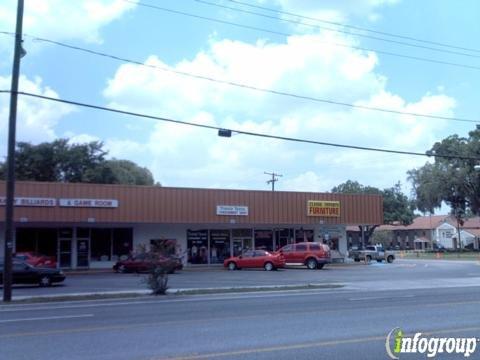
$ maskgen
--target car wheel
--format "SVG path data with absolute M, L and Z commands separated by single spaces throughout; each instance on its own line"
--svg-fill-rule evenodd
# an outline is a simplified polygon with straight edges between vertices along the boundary
M 368 254 L 365 258 L 365 261 L 368 263 L 370 263 L 372 259 L 373 258 L 369 255 Z
M 318 264 L 317 265 L 317 269 L 322 269 L 323 268 L 325 264 L 324 263 L 320 263 Z
M 272 263 L 270 262 L 268 262 L 264 264 L 264 268 L 266 271 L 270 271 L 274 269 L 274 267 Z
M 233 271 L 237 269 L 237 267 L 235 263 L 234 262 L 230 262 L 229 264 L 228 262 L 228 269 L 231 271 Z
M 354 261 L 356 262 L 360 262 L 360 259 L 359 258 L 355 258 Z
M 45 275 L 41 277 L 40 277 L 39 281 L 39 285 L 42 287 L 46 287 L 51 286 L 51 278 L 49 276 Z
M 126 267 L 124 266 L 126 265 L 121 265 L 117 268 L 117 272 L 122 273 L 126 273 L 127 271 Z
M 306 263 L 307 268 L 311 270 L 313 270 L 317 268 L 317 261 L 313 258 L 309 258 Z
M 387 261 L 388 263 L 392 263 L 394 261 L 394 257 L 391 255 L 387 257 Z

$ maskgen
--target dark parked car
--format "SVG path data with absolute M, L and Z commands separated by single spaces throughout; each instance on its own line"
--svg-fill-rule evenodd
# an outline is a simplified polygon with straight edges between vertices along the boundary
M 34 267 L 25 262 L 21 262 L 13 259 L 12 274 L 12 284 L 37 284 L 42 287 L 49 286 L 54 283 L 64 282 L 65 278 L 63 271 L 57 269 Z M 4 261 L 0 259 L 0 284 L 3 284 Z
M 160 259 L 157 263 L 153 262 L 141 255 L 137 255 L 124 260 L 119 261 L 112 267 L 115 272 L 127 273 L 125 272 L 148 272 L 154 268 L 157 265 L 170 268 L 169 273 L 173 273 L 177 270 L 180 270 L 184 267 L 180 259 L 176 257 L 164 257 Z

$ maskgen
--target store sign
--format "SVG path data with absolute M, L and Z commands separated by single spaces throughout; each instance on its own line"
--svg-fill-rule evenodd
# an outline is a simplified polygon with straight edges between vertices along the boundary
M 248 206 L 236 206 L 218 205 L 216 209 L 216 213 L 217 215 L 236 216 L 248 216 Z
M 118 200 L 112 199 L 59 199 L 59 206 L 64 207 L 77 207 L 98 208 L 118 208 Z
M 14 206 L 37 207 L 52 207 L 56 206 L 56 199 L 54 198 L 48 198 L 26 197 L 16 197 L 14 200 Z M 5 206 L 6 204 L 6 197 L 0 197 L 0 206 Z
M 340 201 L 327 201 L 309 200 L 307 203 L 307 216 L 330 217 L 340 217 Z

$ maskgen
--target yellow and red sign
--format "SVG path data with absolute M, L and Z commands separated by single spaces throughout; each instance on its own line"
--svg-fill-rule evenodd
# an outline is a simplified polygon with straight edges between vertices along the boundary
M 340 217 L 340 201 L 328 201 L 308 200 L 307 205 L 307 216 L 330 217 Z

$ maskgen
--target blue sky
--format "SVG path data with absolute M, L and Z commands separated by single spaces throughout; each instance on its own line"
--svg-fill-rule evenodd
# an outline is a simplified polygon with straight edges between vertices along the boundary
M 479 57 L 455 55 L 404 46 L 245 14 L 191 0 L 144 0 L 147 4 L 290 34 L 286 36 L 244 29 L 135 5 L 126 0 L 26 0 L 25 33 L 159 66 L 275 90 L 351 103 L 433 115 L 477 119 L 479 110 L 475 87 L 480 81 L 479 70 L 422 62 L 339 46 L 334 43 L 476 66 L 480 66 Z M 226 86 L 99 57 L 27 39 L 24 44 L 28 54 L 22 61 L 21 89 L 51 96 L 217 126 L 345 144 L 424 152 L 435 142 L 453 133 L 466 135 L 476 124 L 388 114 L 312 102 Z M 280 190 L 305 191 L 329 191 L 332 187 L 349 179 L 368 185 L 386 188 L 401 180 L 407 192 L 406 171 L 422 165 L 428 159 L 295 144 L 236 135 L 229 139 L 219 138 L 214 131 L 191 128 L 23 98 L 19 108 L 18 140 L 37 143 L 67 136 L 74 142 L 103 140 L 111 157 L 130 159 L 151 169 L 156 180 L 167 186 L 267 189 L 265 171 L 274 171 L 284 175 L 277 185 Z M 474 49 L 480 34 L 480 25 L 475 17 L 480 11 L 479 1 L 457 1 L 367 0 L 322 1 L 304 0 L 243 0 L 248 3 L 345 24 Z M 0 35 L 0 88 L 9 88 L 13 44 L 12 37 Z M 4 0 L 0 5 L 0 31 L 14 31 L 15 0 Z M 5 155 L 8 96 L 0 95 L 0 151 Z M 208 0 L 217 4 L 257 11 L 226 0 Z M 467 52 L 471 55 L 480 56 L 480 52 Z M 323 24 L 330 28 L 345 29 Z

